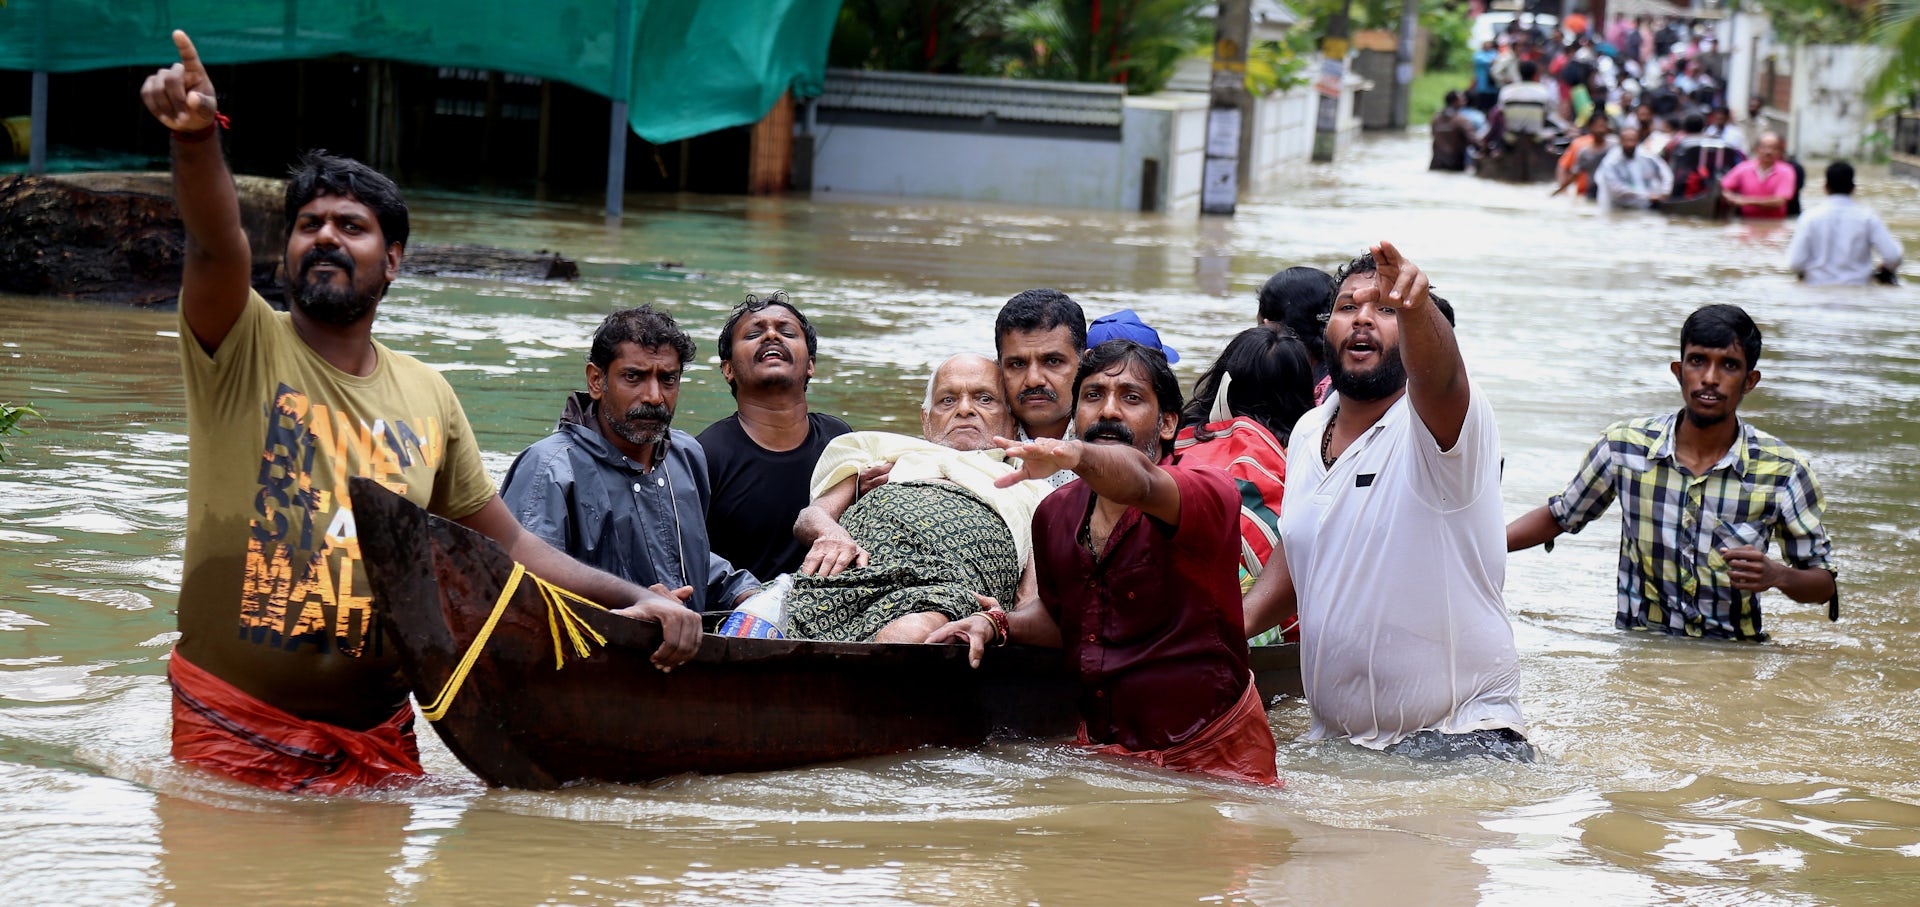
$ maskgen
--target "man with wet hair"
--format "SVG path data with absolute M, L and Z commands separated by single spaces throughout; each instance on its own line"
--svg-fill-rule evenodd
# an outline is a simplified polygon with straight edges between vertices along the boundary
M 1619 422 L 1606 429 L 1565 491 L 1507 526 L 1507 547 L 1511 552 L 1550 543 L 1564 532 L 1578 532 L 1619 499 L 1622 519 L 1615 627 L 1690 637 L 1765 641 L 1759 593 L 1775 588 L 1801 603 L 1828 602 L 1829 619 L 1838 620 L 1838 601 L 1830 542 L 1822 521 L 1825 500 L 1803 454 L 1736 416 L 1742 400 L 1760 382 L 1761 333 L 1748 314 L 1734 305 L 1717 304 L 1694 311 L 1681 329 L 1680 358 L 1669 366 L 1682 391 L 1683 409 L 1660 416 Z M 1784 563 L 1767 555 L 1769 543 L 1780 541 Z
M 1246 598 L 1247 636 L 1255 636 L 1295 609 L 1299 614 L 1303 681 L 1312 716 L 1308 739 L 1345 739 L 1369 748 L 1437 759 L 1482 756 L 1530 762 L 1518 697 L 1518 659 L 1502 596 L 1505 554 L 1499 483 L 1498 427 L 1484 393 L 1470 381 L 1447 314 L 1424 273 L 1384 241 L 1340 271 L 1327 332 L 1334 394 L 1296 422 L 1289 444 L 1279 548 Z
M 1776 132 L 1764 132 L 1758 137 L 1752 157 L 1732 167 L 1721 180 L 1721 189 L 1726 200 L 1737 207 L 1742 217 L 1752 219 L 1776 219 L 1788 216 L 1789 203 L 1798 195 L 1799 176 L 1791 164 L 1783 161 L 1784 142 Z
M 1827 201 L 1800 218 L 1789 246 L 1788 267 L 1808 285 L 1864 285 L 1874 280 L 1892 284 L 1902 259 L 1902 247 L 1877 214 L 1853 200 L 1854 169 L 1848 161 L 1832 161 L 1825 174 Z M 1882 264 L 1874 268 L 1873 256 L 1877 252 Z
M 1071 430 L 1073 402 L 1067 395 L 1082 352 L 1086 349 L 1087 325 L 1083 309 L 1065 293 L 1045 288 L 1026 290 L 1010 298 L 997 315 L 995 325 L 995 348 L 1018 430 L 1022 438 L 1062 438 Z
M 1602 209 L 1649 209 L 1667 199 L 1673 183 L 1673 175 L 1666 162 L 1655 155 L 1641 153 L 1642 137 L 1637 126 L 1629 126 L 1619 131 L 1619 145 L 1608 151 L 1596 170 L 1597 201 Z
M 1445 96 L 1444 107 L 1435 114 L 1430 123 L 1431 149 L 1429 170 L 1464 172 L 1469 164 L 1469 149 L 1479 149 L 1482 144 L 1473 123 L 1462 113 L 1466 98 L 1458 91 L 1449 91 Z
M 1519 81 L 1505 86 L 1499 92 L 1499 106 L 1505 131 L 1509 136 L 1540 133 L 1550 130 L 1550 113 L 1557 101 L 1554 93 L 1537 80 L 1539 67 L 1533 60 L 1523 60 L 1518 65 Z
M 439 372 L 373 339 L 375 313 L 399 270 L 409 230 L 406 208 L 393 181 L 358 162 L 322 153 L 308 154 L 288 184 L 285 262 L 289 310 L 278 314 L 251 288 L 252 254 L 218 136 L 217 93 L 190 39 L 174 31 L 180 62 L 148 77 L 140 93 L 147 110 L 172 131 L 174 192 L 187 239 L 179 304 L 179 336 L 189 427 L 189 479 L 185 554 L 178 608 L 180 635 L 167 667 L 173 695 L 173 757 L 261 787 L 330 794 L 421 775 L 409 690 L 380 616 L 373 607 L 348 494 L 349 477 L 373 477 L 421 507 L 487 535 L 545 580 L 628 614 L 663 624 L 665 640 L 653 660 L 664 671 L 690 658 L 699 645 L 699 619 L 673 599 L 580 565 L 523 530 L 493 490 L 462 407 Z
M 1066 294 L 1051 288 L 1028 289 L 1010 298 L 997 315 L 995 325 L 995 347 L 1007 398 L 1011 403 L 1018 440 L 1071 437 L 1073 404 L 1070 392 L 1082 351 L 1086 350 L 1088 328 L 1083 309 Z M 1062 471 L 1049 476 L 1048 481 L 1058 487 L 1073 479 L 1070 473 Z
M 712 494 L 705 453 L 693 436 L 671 427 L 685 367 L 695 356 L 695 344 L 670 316 L 645 305 L 608 314 L 593 336 L 585 369 L 587 389 L 569 394 L 555 432 L 521 452 L 507 472 L 501 494 L 516 519 L 535 536 L 581 562 L 634 583 L 674 595 L 695 612 L 727 609 L 759 589 L 757 578 L 711 552 L 705 517 Z
M 1032 523 L 1038 600 L 1022 600 L 1011 613 L 994 609 L 945 625 L 928 642 L 967 641 L 975 666 L 988 646 L 1013 641 L 1065 649 L 1066 660 L 1078 672 L 1084 743 L 1101 752 L 1144 759 L 1160 766 L 1276 786 L 1275 744 L 1249 666 L 1238 584 L 1239 493 L 1227 475 L 1215 468 L 1177 466 L 1171 457 L 1182 401 L 1179 385 L 1161 352 L 1126 339 L 1099 344 L 1082 358 L 1073 384 L 1075 438 L 995 442 L 1023 464 L 1002 485 L 1070 469 L 1079 477 L 1042 501 Z
M 1731 110 L 1724 106 L 1714 106 L 1708 113 L 1705 127 L 1701 133 L 1707 137 L 1717 139 L 1744 154 L 1748 150 L 1744 133 L 1739 126 L 1733 124 Z
M 815 371 L 819 337 L 813 325 L 784 292 L 749 297 L 736 307 L 719 333 L 717 351 L 722 373 L 737 404 L 736 412 L 708 426 L 697 439 L 706 453 L 713 495 L 706 518 L 715 553 L 758 577 L 768 579 L 799 570 L 808 548 L 791 533 L 796 517 L 808 504 L 807 484 L 821 453 L 831 439 L 852 430 L 840 417 L 810 411 L 806 389 Z
M 1562 154 L 1557 165 L 1558 182 L 1551 195 L 1558 195 L 1571 186 L 1579 196 L 1594 198 L 1593 175 L 1612 148 L 1613 121 L 1603 110 L 1594 112 L 1587 118 L 1585 134 L 1574 139 Z

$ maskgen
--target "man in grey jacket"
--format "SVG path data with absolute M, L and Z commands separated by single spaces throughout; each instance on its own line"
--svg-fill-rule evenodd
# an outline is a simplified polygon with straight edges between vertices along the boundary
M 671 427 L 683 370 L 695 355 L 694 344 L 669 315 L 645 306 L 609 314 L 594 335 L 586 368 L 588 390 L 571 394 L 555 432 L 524 450 L 508 470 L 501 495 L 518 521 L 531 533 L 582 562 L 635 583 L 675 594 L 694 611 L 727 610 L 759 589 L 758 579 L 711 552 L 705 519 L 712 492 L 705 455 L 695 438 Z

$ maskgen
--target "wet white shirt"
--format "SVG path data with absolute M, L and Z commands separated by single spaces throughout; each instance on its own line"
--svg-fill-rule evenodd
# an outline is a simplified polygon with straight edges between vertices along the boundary
M 1789 244 L 1788 267 L 1803 276 L 1809 285 L 1864 285 L 1869 283 L 1873 270 L 1873 256 L 1876 251 L 1889 268 L 1897 269 L 1902 257 L 1902 247 L 1876 214 L 1844 194 L 1836 194 L 1803 215 Z
M 1475 387 L 1459 441 L 1444 453 L 1404 396 L 1327 470 L 1320 459 L 1322 433 L 1338 402 L 1338 394 L 1300 419 L 1291 437 L 1280 530 L 1299 599 L 1302 678 L 1312 717 L 1309 739 L 1345 738 L 1378 750 L 1428 728 L 1450 734 L 1507 727 L 1525 733 L 1518 700 L 1517 655 L 1502 596 L 1507 551 L 1499 488 L 1499 437 L 1491 408 Z
M 1650 207 L 1654 195 L 1666 196 L 1670 191 L 1673 181 L 1671 170 L 1659 156 L 1638 150 L 1631 159 L 1617 146 L 1607 152 L 1595 173 L 1597 202 L 1602 209 L 1617 208 L 1645 209 Z

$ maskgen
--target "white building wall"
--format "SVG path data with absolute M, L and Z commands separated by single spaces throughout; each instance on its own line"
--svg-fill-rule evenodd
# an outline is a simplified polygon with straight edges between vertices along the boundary
M 1162 210 L 1180 213 L 1197 213 L 1202 188 L 1207 120 L 1209 103 L 1204 96 L 1198 96 L 1197 101 L 1182 105 L 1172 124 L 1170 142 L 1173 153 L 1174 167 L 1169 171 L 1168 202 Z
M 1771 28 L 1771 20 L 1764 15 L 1755 13 L 1736 13 L 1728 19 L 1724 29 L 1726 36 L 1724 45 L 1728 55 L 1727 86 L 1727 106 L 1739 117 L 1744 117 L 1748 100 L 1759 87 L 1759 79 L 1763 77 L 1762 65 L 1766 58 L 1775 52 L 1774 37 Z
M 1863 96 L 1863 88 L 1886 61 L 1888 51 L 1878 47 L 1853 45 L 1811 45 L 1794 48 L 1792 98 L 1790 107 L 1788 145 L 1796 155 L 1826 158 L 1859 156 L 1865 136 L 1872 130 L 1872 107 Z
M 1310 86 L 1302 85 L 1288 91 L 1273 94 L 1256 100 L 1256 133 L 1253 146 L 1252 187 L 1257 188 L 1269 182 L 1287 167 L 1307 162 L 1311 156 L 1314 127 L 1318 98 Z
M 1209 100 L 1206 94 L 1172 91 L 1125 99 L 1122 127 L 1114 139 L 1049 137 L 977 130 L 824 122 L 816 124 L 810 190 L 821 198 L 839 194 L 886 195 L 1118 210 L 1139 210 L 1146 160 L 1158 160 L 1157 210 L 1181 215 L 1197 212 L 1202 185 Z M 1250 180 L 1255 188 L 1288 167 L 1305 163 L 1311 156 L 1318 97 L 1310 87 L 1304 86 L 1256 101 Z M 1343 99 L 1342 132 L 1358 131 L 1358 120 L 1351 115 L 1351 91 Z
M 1197 210 L 1201 187 L 1208 99 L 1203 93 L 1163 92 L 1154 95 L 1127 98 L 1123 128 L 1124 166 L 1128 185 L 1123 188 L 1118 208 L 1139 209 L 1140 182 L 1147 158 L 1159 161 L 1158 210 L 1173 213 L 1191 213 Z
M 1054 206 L 1115 209 L 1137 206 L 1138 182 L 1134 177 L 1133 206 L 1123 199 L 1124 180 L 1122 142 L 973 132 L 822 124 L 817 128 L 812 191 L 819 196 L 848 193 L 942 198 Z

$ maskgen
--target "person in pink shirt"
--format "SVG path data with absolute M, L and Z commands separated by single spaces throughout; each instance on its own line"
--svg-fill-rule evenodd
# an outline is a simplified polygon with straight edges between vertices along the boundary
M 1729 203 L 1739 206 L 1740 215 L 1747 218 L 1784 218 L 1787 214 L 1788 203 L 1796 192 L 1797 176 L 1793 166 L 1782 162 L 1783 142 L 1777 133 L 1763 133 L 1755 147 L 1753 157 L 1731 168 L 1721 180 L 1721 191 Z

